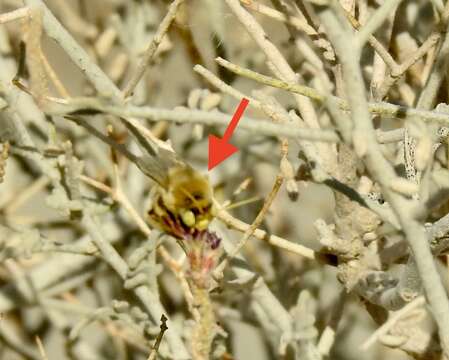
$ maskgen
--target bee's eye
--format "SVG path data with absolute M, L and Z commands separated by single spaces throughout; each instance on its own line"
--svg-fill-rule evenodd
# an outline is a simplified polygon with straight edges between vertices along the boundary
M 203 195 L 200 193 L 196 193 L 192 194 L 192 195 L 195 200 L 201 200 L 203 199 Z

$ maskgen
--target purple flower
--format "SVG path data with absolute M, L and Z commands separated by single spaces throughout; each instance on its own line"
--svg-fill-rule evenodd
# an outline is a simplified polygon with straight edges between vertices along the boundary
M 210 232 L 206 230 L 205 233 L 206 241 L 210 246 L 212 250 L 214 250 L 218 248 L 221 242 L 221 238 L 214 232 Z

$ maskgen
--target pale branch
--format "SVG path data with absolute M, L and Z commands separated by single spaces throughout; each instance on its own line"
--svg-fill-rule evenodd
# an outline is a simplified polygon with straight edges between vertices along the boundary
M 121 99 L 121 92 L 114 84 L 104 73 L 91 59 L 85 50 L 80 46 L 60 23 L 44 3 L 42 0 L 24 0 L 25 4 L 29 6 L 36 6 L 41 8 L 43 13 L 43 26 L 46 34 L 58 44 L 67 54 L 74 63 L 86 76 L 92 83 L 100 94 L 105 97 L 112 97 L 116 99 Z
M 441 31 L 444 36 L 442 43 L 438 50 L 437 58 L 432 68 L 431 73 L 419 97 L 417 104 L 417 108 L 427 110 L 431 109 L 435 104 L 437 93 L 445 77 L 443 69 L 446 69 L 448 64 L 449 46 L 449 36 L 447 31 L 449 24 L 449 3 L 446 3 L 442 17 L 442 21 L 440 25 L 442 27 Z
M 383 3 L 370 17 L 369 21 L 361 27 L 358 33 L 355 38 L 359 43 L 362 46 L 369 38 L 385 21 L 390 14 L 397 7 L 398 7 L 402 0 L 391 0 Z
M 222 66 L 235 73 L 263 84 L 287 91 L 292 92 L 306 96 L 321 103 L 326 102 L 326 96 L 318 91 L 310 87 L 280 80 L 258 73 L 229 62 L 221 58 L 215 60 Z M 448 114 L 441 113 L 437 111 L 432 111 L 413 108 L 393 104 L 385 102 L 367 102 L 367 108 L 372 114 L 390 117 L 395 117 L 399 119 L 407 119 L 414 116 L 420 117 L 425 121 L 430 121 L 448 125 L 449 123 L 449 118 Z M 338 105 L 341 110 L 347 111 L 351 111 L 349 103 L 345 100 L 335 96 L 329 96 Z
M 384 334 L 385 334 L 389 331 L 391 327 L 393 327 L 398 320 L 405 315 L 415 309 L 424 305 L 425 303 L 425 298 L 421 296 L 415 299 L 396 312 L 389 318 L 387 322 L 386 322 L 370 335 L 370 337 L 361 345 L 361 349 L 364 350 L 368 349 L 371 346 Z
M 253 107 L 260 110 L 262 104 L 256 99 L 242 93 L 231 86 L 227 84 L 207 69 L 200 65 L 195 65 L 193 70 L 202 76 L 216 88 L 223 93 L 227 94 L 239 100 L 246 97 L 249 101 L 249 106 Z
M 291 67 L 277 48 L 269 39 L 261 25 L 256 20 L 252 15 L 243 8 L 238 0 L 225 0 L 225 1 L 233 13 L 246 29 L 250 35 L 264 53 L 269 61 L 284 80 L 290 82 L 297 82 L 297 77 Z M 308 126 L 312 128 L 320 128 L 317 118 L 317 116 L 310 99 L 300 96 L 295 96 L 296 101 L 301 115 Z
M 265 231 L 260 229 L 257 229 L 253 232 L 253 236 L 270 244 L 304 257 L 313 260 L 321 257 L 313 250 L 304 246 L 291 241 L 289 241 L 278 236 L 270 234 Z M 219 209 L 217 214 L 217 218 L 218 218 L 226 224 L 231 227 L 242 232 L 247 232 L 251 225 L 247 224 L 244 222 L 234 217 L 225 210 L 226 209 L 221 208 L 218 202 L 214 202 Z
M 170 5 L 168 11 L 166 15 L 160 24 L 151 41 L 144 53 L 139 63 L 135 72 L 128 82 L 123 90 L 123 96 L 125 99 L 132 95 L 135 88 L 154 58 L 155 54 L 165 35 L 168 31 L 170 26 L 175 19 L 178 8 L 185 0 L 174 0 Z
M 269 17 L 276 20 L 286 23 L 294 27 L 298 30 L 308 35 L 318 35 L 315 29 L 306 22 L 301 19 L 297 17 L 291 16 L 287 16 L 283 13 L 264 4 L 251 0 L 240 0 L 241 3 L 247 8 Z
M 200 123 L 206 125 L 215 125 L 226 126 L 229 122 L 229 115 L 218 111 L 208 111 L 185 109 L 167 109 L 142 106 L 143 107 L 129 105 L 123 106 L 111 105 L 95 99 L 81 98 L 83 99 L 71 99 L 62 104 L 53 103 L 47 111 L 50 115 L 79 115 L 100 113 L 105 113 L 122 117 L 129 117 L 142 118 L 152 121 L 167 121 L 175 123 Z M 292 138 L 304 139 L 327 142 L 338 142 L 338 136 L 333 130 L 325 130 L 294 127 L 286 124 L 274 124 L 268 121 L 252 119 L 244 116 L 239 124 L 239 128 L 257 132 L 258 134 L 270 136 L 282 136 Z
M 413 216 L 412 206 L 416 205 L 390 189 L 390 182 L 395 176 L 393 168 L 384 157 L 376 140 L 363 85 L 363 80 L 359 64 L 360 49 L 356 48 L 349 49 L 347 45 L 355 43 L 347 39 L 352 39 L 353 35 L 342 28 L 331 9 L 327 8 L 320 8 L 320 16 L 327 29 L 333 44 L 342 63 L 346 91 L 351 108 L 354 127 L 353 135 L 356 153 L 365 160 L 367 166 L 373 176 L 380 184 L 383 194 L 397 215 L 403 231 L 413 252 L 424 289 L 438 327 L 444 353 L 449 356 L 449 336 L 446 330 L 449 326 L 449 302 L 438 272 L 426 238 L 424 227 Z M 356 139 L 363 136 L 363 142 Z
M 5 13 L 0 14 L 0 24 L 3 24 L 25 18 L 29 16 L 29 11 L 30 11 L 29 7 L 23 7 L 16 10 Z

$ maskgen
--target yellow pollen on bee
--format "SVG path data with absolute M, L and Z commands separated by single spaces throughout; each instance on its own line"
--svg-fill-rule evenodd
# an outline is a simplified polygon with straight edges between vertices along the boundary
M 189 227 L 193 227 L 195 224 L 195 216 L 193 212 L 189 210 L 185 210 L 180 212 L 182 222 L 187 226 Z
M 197 222 L 196 227 L 199 230 L 203 230 L 207 229 L 207 228 L 209 224 L 209 220 L 207 219 L 201 219 L 201 220 Z

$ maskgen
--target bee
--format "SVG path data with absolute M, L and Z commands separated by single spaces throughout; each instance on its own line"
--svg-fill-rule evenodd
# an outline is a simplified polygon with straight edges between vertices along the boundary
M 140 147 L 142 155 L 138 156 L 128 150 L 123 144 L 119 144 L 95 128 L 87 121 L 80 117 L 74 115 L 90 114 L 90 109 L 84 109 L 65 117 L 83 127 L 95 136 L 112 147 L 138 166 L 141 171 L 155 182 L 150 192 L 150 207 L 147 213 L 147 220 L 153 226 L 179 239 L 189 236 L 195 236 L 207 230 L 209 223 L 213 219 L 215 212 L 212 199 L 212 189 L 208 177 L 203 175 L 181 159 L 174 152 L 160 146 L 143 135 L 131 120 L 120 117 L 121 121 Z
M 214 210 L 212 200 L 212 191 L 208 178 L 197 171 L 185 163 L 180 163 L 175 166 L 168 168 L 165 180 L 162 184 L 158 183 L 151 191 L 150 200 L 151 204 L 150 208 L 147 212 L 147 219 L 151 225 L 164 231 L 180 239 L 184 238 L 188 235 L 194 235 L 207 229 L 210 222 L 214 216 Z
M 202 174 L 180 159 L 175 152 L 159 147 L 149 142 L 130 121 L 120 118 L 124 124 L 137 141 L 143 152 L 143 156 L 135 158 L 134 161 L 142 171 L 156 182 L 150 193 L 150 208 L 147 212 L 147 219 L 150 224 L 180 239 L 184 238 L 188 235 L 193 235 L 206 230 L 215 213 L 212 200 L 212 189 L 208 177 Z

